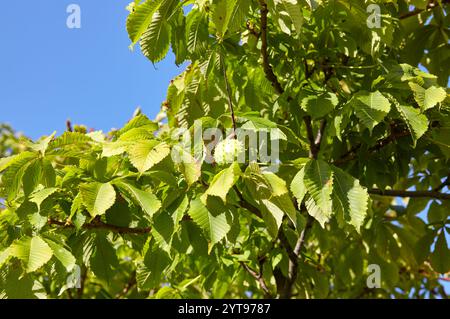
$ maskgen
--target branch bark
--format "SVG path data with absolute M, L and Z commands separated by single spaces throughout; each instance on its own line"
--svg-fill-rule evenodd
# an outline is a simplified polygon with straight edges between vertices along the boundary
M 258 272 L 249 267 L 248 265 L 243 262 L 240 262 L 241 266 L 260 284 L 261 288 L 264 292 L 266 298 L 271 298 L 271 293 L 269 289 L 268 288 L 267 284 L 266 284 L 261 272 Z
M 384 147 L 395 141 L 399 138 L 411 135 L 409 131 L 400 131 L 402 132 L 392 133 L 386 137 L 377 141 L 376 144 L 372 147 L 368 149 L 369 153 L 377 152 L 378 151 Z M 349 151 L 345 153 L 338 159 L 333 162 L 334 165 L 340 165 L 352 160 L 356 158 L 356 152 L 361 148 L 362 144 L 361 143 L 352 147 Z
M 131 275 L 131 277 L 129 281 L 122 291 L 117 294 L 116 293 L 115 299 L 121 299 L 127 295 L 133 287 L 137 284 L 136 277 L 136 271 L 133 271 Z
M 283 94 L 284 90 L 279 81 L 277 77 L 273 71 L 273 69 L 269 62 L 268 45 L 268 9 L 267 4 L 264 0 L 260 0 L 261 14 L 261 42 L 262 40 L 261 49 L 261 53 L 263 61 L 263 65 L 264 71 L 268 80 L 272 83 L 272 85 L 278 94 Z
M 446 200 L 450 200 L 450 194 L 438 192 L 436 191 L 416 191 L 394 190 L 387 190 L 375 189 L 372 189 L 368 190 L 369 195 L 370 194 L 384 196 L 412 198 L 428 198 Z
M 115 233 L 122 234 L 145 234 L 150 233 L 151 229 L 150 227 L 146 228 L 132 228 L 124 227 L 108 224 L 98 220 L 94 220 L 93 222 L 85 224 L 81 227 L 84 229 L 101 229 L 108 230 Z M 65 228 L 72 228 L 76 227 L 73 224 L 49 218 L 48 223 L 49 225 L 53 225 Z
M 399 19 L 405 19 L 410 17 L 415 16 L 422 13 L 422 12 L 427 11 L 436 7 L 440 5 L 439 4 L 437 1 L 429 1 L 425 9 L 416 9 L 400 16 Z M 442 4 L 446 4 L 450 3 L 450 0 L 442 0 Z
M 288 250 L 288 254 L 290 258 L 289 265 L 289 277 L 280 295 L 281 298 L 288 299 L 292 297 L 293 289 L 295 283 L 297 279 L 299 262 L 301 251 L 305 244 L 307 236 L 314 223 L 314 218 L 308 214 L 307 221 L 305 227 L 300 234 L 300 235 L 292 252 L 287 240 L 283 240 L 284 235 L 281 237 L 282 241 Z M 321 124 L 316 136 L 314 138 L 314 132 L 310 116 L 305 116 L 304 119 L 308 138 L 310 145 L 310 158 L 317 159 L 319 154 L 327 122 L 326 120 L 322 120 Z

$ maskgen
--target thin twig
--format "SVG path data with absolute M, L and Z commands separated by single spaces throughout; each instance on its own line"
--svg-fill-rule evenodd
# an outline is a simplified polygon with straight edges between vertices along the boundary
M 405 19 L 410 17 L 415 16 L 422 13 L 422 12 L 427 11 L 436 7 L 440 5 L 439 4 L 437 1 L 429 1 L 425 9 L 422 9 L 418 8 L 403 15 L 398 18 L 401 19 Z M 450 0 L 441 0 L 442 4 L 446 4 L 450 3 Z
M 66 130 L 69 132 L 73 132 L 73 129 L 72 124 L 70 120 L 67 120 L 66 123 Z
M 445 180 L 438 186 L 434 189 L 433 190 L 433 191 L 438 192 L 440 191 L 447 186 L 450 186 L 450 173 Z
M 83 297 L 84 289 L 86 280 L 88 275 L 88 271 L 86 267 L 83 267 L 83 272 L 80 279 L 80 287 L 78 288 L 77 295 L 78 299 L 82 299 Z
M 98 220 L 92 221 L 94 222 L 84 224 L 81 228 L 88 229 L 103 229 L 108 230 L 115 233 L 122 234 L 146 234 L 151 231 L 151 227 L 145 228 L 131 228 L 118 226 L 105 223 Z M 60 221 L 53 219 L 49 219 L 47 224 L 58 226 L 65 228 L 72 228 L 76 227 L 73 224 Z
M 271 293 L 263 277 L 262 278 L 262 273 L 256 271 L 250 268 L 246 263 L 242 262 L 240 262 L 241 266 L 259 283 L 261 287 L 264 292 L 266 298 L 270 298 L 271 297 Z
M 289 274 L 289 278 L 286 282 L 286 285 L 281 295 L 281 298 L 286 299 L 291 298 L 292 294 L 292 289 L 296 281 L 298 273 L 299 260 L 301 251 L 305 244 L 306 238 L 309 232 L 313 225 L 314 219 L 311 215 L 308 215 L 307 220 L 305 227 L 302 231 L 297 241 L 294 249 L 291 254 L 288 254 L 293 257 L 290 258 L 288 274 Z
M 277 77 L 273 71 L 273 69 L 269 62 L 268 45 L 268 39 L 267 41 L 268 33 L 267 29 L 268 25 L 268 15 L 269 11 L 267 5 L 267 4 L 264 0 L 260 0 L 261 14 L 261 53 L 263 61 L 263 65 L 264 71 L 268 80 L 272 83 L 272 85 L 278 94 L 283 94 L 284 90 L 279 82 Z
M 245 199 L 241 193 L 236 185 L 234 185 L 233 188 L 239 198 L 239 202 L 240 206 L 248 210 L 259 218 L 263 219 L 262 218 L 262 215 L 258 208 L 255 207 L 246 200 Z
M 393 133 L 388 136 L 377 141 L 374 146 L 368 149 L 368 153 L 373 153 L 378 151 L 384 147 L 395 141 L 399 138 L 403 137 L 410 136 L 410 131 L 402 131 L 397 133 Z M 362 146 L 361 143 L 354 146 L 348 151 L 345 153 L 338 159 L 333 162 L 334 165 L 340 165 L 352 160 L 356 158 L 357 152 Z
M 288 248 L 288 254 L 290 258 L 289 265 L 289 272 L 288 279 L 285 284 L 285 286 L 281 294 L 281 297 L 287 299 L 291 298 L 293 292 L 292 290 L 297 278 L 298 272 L 299 260 L 301 251 L 305 244 L 307 236 L 314 222 L 314 218 L 310 215 L 308 215 L 306 224 L 300 235 L 292 252 L 290 250 L 289 243 L 285 244 Z M 319 130 L 315 138 L 312 125 L 311 118 L 312 117 L 306 116 L 304 120 L 306 126 L 307 136 L 310 143 L 310 158 L 317 160 L 327 123 L 326 120 L 322 120 Z
M 317 149 L 317 145 L 313 130 L 311 118 L 310 116 L 306 116 L 303 118 L 306 128 L 307 136 L 310 146 L 310 155 L 309 153 L 310 158 L 317 159 L 319 149 Z
M 115 299 L 120 299 L 126 296 L 130 291 L 137 283 L 136 276 L 136 271 L 134 271 L 131 275 L 131 277 L 129 281 L 122 291 L 117 294 L 116 293 Z
M 411 198 L 429 198 L 446 200 L 450 200 L 450 194 L 433 191 L 416 191 L 394 190 L 387 190 L 375 189 L 372 189 L 368 190 L 369 195 L 370 194 L 384 196 L 396 197 Z

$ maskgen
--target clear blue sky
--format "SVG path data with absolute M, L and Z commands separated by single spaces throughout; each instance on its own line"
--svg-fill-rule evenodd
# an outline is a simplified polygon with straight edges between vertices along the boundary
M 152 117 L 158 113 L 161 103 L 165 98 L 169 81 L 182 71 L 175 66 L 172 54 L 164 61 L 155 66 L 142 55 L 138 47 L 132 52 L 129 48 L 130 42 L 125 28 L 127 13 L 125 8 L 131 0 L 25 0 L 21 1 L 10 1 L 5 9 L 0 12 L 0 38 L 2 45 L 0 52 L 0 122 L 6 122 L 33 139 L 57 130 L 61 134 L 65 129 L 65 121 L 70 118 L 74 123 L 85 124 L 89 127 L 106 131 L 114 127 L 121 127 L 131 116 L 137 106 L 141 106 L 144 112 Z M 78 4 L 81 9 L 81 29 L 69 29 L 66 25 L 68 14 L 65 9 L 72 3 Z

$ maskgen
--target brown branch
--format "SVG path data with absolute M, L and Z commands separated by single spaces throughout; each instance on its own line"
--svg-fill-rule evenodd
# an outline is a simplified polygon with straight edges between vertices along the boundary
M 239 205 L 252 213 L 256 216 L 261 219 L 263 218 L 261 213 L 258 208 L 257 208 L 252 205 L 246 200 L 245 199 L 235 184 L 233 187 L 233 188 L 237 194 L 237 195 L 239 198 Z
M 402 132 L 392 133 L 388 136 L 377 141 L 375 145 L 368 150 L 369 153 L 377 152 L 378 151 L 389 144 L 395 141 L 401 137 L 410 136 L 410 131 L 400 131 Z M 352 160 L 356 158 L 357 152 L 363 145 L 360 143 L 351 148 L 348 152 L 344 153 L 341 157 L 333 162 L 334 165 L 340 165 Z
M 308 214 L 307 221 L 305 227 L 300 234 L 293 251 L 284 235 L 279 236 L 282 244 L 286 247 L 289 257 L 289 267 L 288 278 L 280 295 L 281 298 L 288 299 L 292 297 L 292 290 L 297 278 L 298 272 L 299 260 L 301 251 L 305 244 L 306 238 L 314 222 L 314 218 Z M 306 127 L 307 135 L 310 145 L 310 158 L 317 160 L 327 123 L 326 120 L 322 120 L 318 131 L 315 138 L 314 135 L 312 124 L 310 116 L 305 116 L 304 120 Z
M 289 277 L 284 288 L 280 297 L 284 299 L 288 299 L 292 297 L 292 289 L 296 281 L 298 273 L 298 268 L 300 255 L 301 251 L 305 244 L 306 238 L 309 232 L 313 225 L 314 219 L 311 215 L 308 215 L 307 221 L 305 227 L 302 231 L 298 239 L 295 247 L 289 255 L 290 256 L 289 269 L 288 271 Z
M 327 123 L 327 120 L 325 119 L 324 118 L 321 122 L 320 127 L 315 140 L 315 144 L 318 150 L 319 151 L 320 151 L 321 143 L 323 138 Z
M 410 17 L 415 16 L 422 13 L 422 12 L 427 11 L 436 7 L 440 5 L 439 4 L 437 1 L 429 1 L 425 9 L 421 9 L 419 8 L 402 15 L 398 18 L 401 20 L 401 19 L 405 19 Z M 450 3 L 450 0 L 442 0 L 442 4 L 446 4 Z
M 311 118 L 310 116 L 306 116 L 303 118 L 306 128 L 307 136 L 310 146 L 310 150 L 309 157 L 312 158 L 317 159 L 317 157 L 319 149 L 317 149 L 316 139 L 314 135 Z
M 136 271 L 133 271 L 133 272 L 129 281 L 122 291 L 117 294 L 116 293 L 115 299 L 120 299 L 126 296 L 130 291 L 137 283 L 136 276 Z
M 122 234 L 146 234 L 151 231 L 151 227 L 145 228 L 132 228 L 124 227 L 108 224 L 98 220 L 95 220 L 90 223 L 85 224 L 81 227 L 84 229 L 101 229 L 108 230 L 115 233 Z M 72 228 L 76 227 L 73 224 L 60 221 L 53 219 L 49 219 L 48 222 L 49 225 L 53 225 L 65 228 Z
M 78 299 L 82 299 L 84 291 L 85 283 L 88 275 L 88 271 L 86 267 L 83 267 L 83 272 L 80 279 L 80 287 L 77 292 L 77 295 Z
M 438 192 L 440 191 L 447 186 L 450 186 L 450 173 L 445 180 L 438 186 L 434 189 L 433 190 L 433 191 Z
M 271 293 L 263 277 L 261 272 L 258 272 L 250 268 L 246 263 L 242 262 L 240 262 L 241 266 L 259 283 L 261 287 L 264 292 L 266 298 L 271 298 Z
M 394 190 L 387 190 L 375 189 L 372 189 L 368 190 L 369 195 L 370 194 L 384 196 L 398 197 L 409 198 L 428 198 L 446 200 L 450 200 L 450 194 L 433 191 L 416 191 Z
M 70 120 L 67 120 L 66 123 L 66 130 L 69 132 L 73 132 L 73 129 L 72 124 Z
M 226 87 L 227 94 L 227 98 L 231 114 L 232 123 L 233 127 L 233 138 L 237 139 L 236 129 L 237 129 L 235 114 L 232 99 L 232 91 L 229 83 L 225 62 L 223 57 L 221 53 L 220 58 L 220 62 L 222 65 L 223 74 Z
M 269 61 L 268 48 L 267 35 L 268 37 L 268 13 L 269 13 L 268 9 L 267 4 L 264 0 L 260 0 L 261 14 L 261 39 L 262 43 L 261 48 L 261 53 L 263 61 L 263 65 L 264 71 L 268 80 L 272 83 L 272 85 L 278 94 L 283 94 L 284 90 L 277 78 Z

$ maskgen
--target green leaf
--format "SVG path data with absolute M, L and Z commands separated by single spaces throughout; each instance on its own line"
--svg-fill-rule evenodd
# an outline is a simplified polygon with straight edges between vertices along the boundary
M 390 111 L 390 104 L 389 100 L 385 97 L 378 91 L 369 93 L 369 92 L 360 91 L 354 96 L 349 103 L 351 104 L 354 110 L 356 115 L 369 130 L 371 133 L 375 126 L 383 120 Z
M 118 261 L 115 249 L 103 233 L 97 233 L 95 236 L 95 242 L 94 251 L 90 259 L 90 264 L 92 271 L 95 275 L 98 278 L 105 281 L 106 283 L 111 284 L 116 273 L 115 268 L 118 264 Z
M 231 0 L 228 4 L 228 11 L 231 11 L 231 13 L 227 28 L 230 33 L 234 32 L 240 29 L 244 24 L 246 20 L 246 15 L 248 12 L 249 7 L 251 3 L 249 1 L 245 0 L 235 0 L 234 3 Z M 229 8 L 233 8 L 232 10 Z
M 115 134 L 119 137 L 121 137 L 126 133 L 128 134 L 135 129 L 142 129 L 147 132 L 152 133 L 158 129 L 159 127 L 158 123 L 151 121 L 148 117 L 143 114 L 139 114 L 138 116 L 134 117 L 121 129 Z M 127 138 L 128 141 L 131 138 Z M 120 138 L 121 140 L 124 138 Z
M 46 152 L 48 156 L 49 155 L 61 154 L 62 151 L 72 148 L 75 148 L 87 145 L 94 141 L 90 137 L 84 134 L 77 132 L 65 132 L 64 134 L 50 142 Z
M 102 183 L 95 182 L 81 185 L 80 188 L 81 195 L 84 205 L 92 217 L 105 214 L 108 209 L 112 207 L 115 202 L 116 198 L 116 193 L 113 186 L 109 183 Z
M 179 170 L 184 176 L 188 185 L 190 186 L 199 180 L 201 173 L 202 162 L 197 160 L 187 151 L 183 148 L 179 146 L 175 146 L 173 149 L 174 153 L 173 159 L 177 164 Z
M 428 128 L 429 122 L 426 116 L 422 114 L 416 109 L 412 107 L 398 104 L 396 106 L 402 118 L 405 122 L 411 134 L 413 140 L 413 144 L 415 147 L 417 140 L 421 137 L 427 132 Z
M 217 34 L 220 38 L 224 37 L 228 30 L 232 32 L 238 29 L 242 25 L 245 20 L 245 16 L 249 3 L 245 0 L 214 0 L 212 6 L 212 10 L 211 19 L 214 24 L 216 28 Z
M 333 167 L 333 206 L 336 212 L 339 212 L 345 219 L 348 222 L 355 227 L 358 233 L 367 215 L 369 197 L 367 190 L 360 185 L 358 180 L 354 178 L 350 175 L 337 167 Z
M 309 215 L 310 215 L 316 219 L 322 227 L 323 228 L 324 228 L 326 223 L 330 220 L 331 216 L 331 214 L 327 213 L 324 212 L 316 203 L 312 197 L 310 197 L 306 200 L 305 204 Z
M 174 222 L 171 216 L 167 212 L 163 212 L 155 217 L 153 225 L 151 232 L 153 235 L 157 244 L 158 244 L 160 248 L 164 250 L 170 255 L 170 250 L 173 236 L 174 232 Z
M 168 21 L 171 14 L 174 9 L 174 6 L 179 2 L 175 0 L 165 0 L 160 9 L 154 13 L 152 20 L 148 28 L 142 36 L 140 43 L 141 49 L 144 55 L 154 63 L 161 61 L 167 54 L 169 50 L 170 42 L 171 26 Z
M 263 206 L 262 214 L 268 230 L 270 234 L 273 238 L 277 238 L 278 232 L 281 226 L 283 218 L 285 214 L 283 210 L 270 200 L 265 199 L 261 200 Z
M 262 174 L 265 179 L 268 183 L 270 187 L 272 194 L 272 196 L 277 197 L 284 195 L 288 193 L 288 188 L 287 190 L 286 182 L 275 174 L 271 172 L 262 172 Z
M 25 152 L 16 156 L 9 161 L 4 166 L 6 170 L 2 177 L 2 182 L 4 183 L 6 190 L 8 194 L 8 199 L 11 200 L 15 198 L 20 190 L 22 184 L 22 180 L 25 173 L 30 164 L 36 158 L 37 154 L 30 152 Z
M 306 185 L 305 187 L 304 181 L 305 167 L 303 167 L 295 176 L 291 183 L 291 188 L 290 186 L 291 191 L 297 200 L 299 206 L 300 206 L 307 192 Z
M 445 90 L 440 87 L 432 86 L 426 89 L 415 83 L 411 82 L 410 81 L 409 85 L 414 94 L 414 97 L 422 112 L 434 107 L 445 99 L 447 95 Z
M 3 265 L 3 264 L 7 262 L 11 256 L 12 251 L 9 247 L 0 252 L 0 269 Z
M 33 237 L 25 237 L 21 239 L 15 243 L 11 246 L 12 255 L 18 258 L 24 262 L 26 271 L 27 273 L 34 272 L 45 264 L 50 260 L 53 255 L 53 251 L 45 241 L 39 236 Z
M 8 298 L 9 299 L 45 299 L 47 296 L 44 288 L 40 282 L 36 280 L 30 275 L 23 274 L 21 270 L 18 268 L 10 270 L 5 276 L 5 281 L 0 287 L 0 299 Z
M 152 167 L 160 162 L 170 154 L 170 147 L 166 143 L 162 143 L 153 139 L 152 141 L 142 141 L 131 146 L 128 150 L 130 160 L 134 167 L 141 173 L 145 172 L 152 168 Z
M 206 233 L 210 241 L 210 248 L 224 238 L 231 228 L 227 221 L 226 214 L 222 211 L 211 211 L 203 204 L 199 198 L 191 201 L 190 206 L 188 213 L 192 218 L 195 223 Z
M 152 20 L 154 14 L 160 7 L 165 0 L 146 0 L 141 4 L 136 6 L 133 12 L 128 16 L 126 25 L 128 34 L 133 46 L 137 43 L 149 26 Z
M 56 130 L 54 133 L 49 136 L 41 139 L 37 142 L 31 145 L 31 148 L 35 151 L 40 153 L 44 156 L 47 149 L 50 143 L 54 138 L 56 134 Z
M 303 16 L 300 3 L 299 4 L 297 0 L 277 0 L 274 2 L 281 4 L 281 6 L 288 15 L 289 16 L 294 27 L 297 33 L 300 34 L 302 30 L 303 22 L 304 19 Z
M 208 31 L 208 25 L 206 15 L 202 12 L 197 10 L 193 10 L 188 16 L 187 33 L 187 47 L 188 51 L 192 54 L 201 55 L 206 51 L 207 47 L 207 41 L 209 36 Z
M 221 171 L 216 175 L 214 177 L 209 187 L 205 193 L 201 197 L 202 202 L 206 205 L 207 197 L 210 196 L 217 196 L 221 198 L 224 203 L 226 202 L 226 197 L 229 191 L 238 180 L 241 174 L 241 171 L 238 164 L 235 162 L 225 169 Z
M 434 250 L 431 254 L 430 259 L 431 265 L 435 271 L 442 274 L 446 273 L 450 271 L 450 250 L 448 246 L 446 238 L 444 229 L 443 228 L 438 237 Z
M 319 95 L 315 94 L 309 94 L 305 92 L 305 93 L 300 94 L 299 98 L 300 100 L 300 104 L 303 110 L 307 112 L 313 119 L 317 119 L 327 115 L 338 105 L 339 101 L 335 94 L 331 93 L 324 93 Z
M 52 251 L 54 256 L 58 259 L 68 272 L 72 271 L 76 264 L 76 260 L 72 253 L 65 248 L 61 245 L 50 239 L 45 238 L 45 242 L 48 244 Z
M 58 189 L 56 188 L 46 188 L 36 192 L 31 195 L 29 201 L 35 203 L 37 206 L 39 210 L 42 203 L 50 196 L 55 193 Z
M 311 160 L 305 165 L 304 183 L 308 191 L 318 208 L 321 210 L 322 214 L 328 218 L 332 216 L 332 203 L 331 199 L 333 180 L 333 176 L 332 171 L 329 165 L 325 162 L 321 160 Z M 319 220 L 323 227 L 324 218 L 322 218 Z
M 134 200 L 143 210 L 151 218 L 161 207 L 161 203 L 159 199 L 152 193 L 148 191 L 143 191 L 135 187 L 128 183 L 120 181 L 115 181 L 114 184 L 118 186 L 120 190 L 124 192 Z
M 35 190 L 39 183 L 41 179 L 42 173 L 42 162 L 39 158 L 35 160 L 31 161 L 26 170 L 23 177 L 23 189 L 24 193 L 27 197 Z
M 137 268 L 136 281 L 140 290 L 149 290 L 155 288 L 161 284 L 161 280 L 165 274 L 164 270 L 167 268 L 170 263 L 170 259 L 167 253 L 161 249 L 154 245 L 152 248 L 148 250 L 144 258 L 144 263 Z

